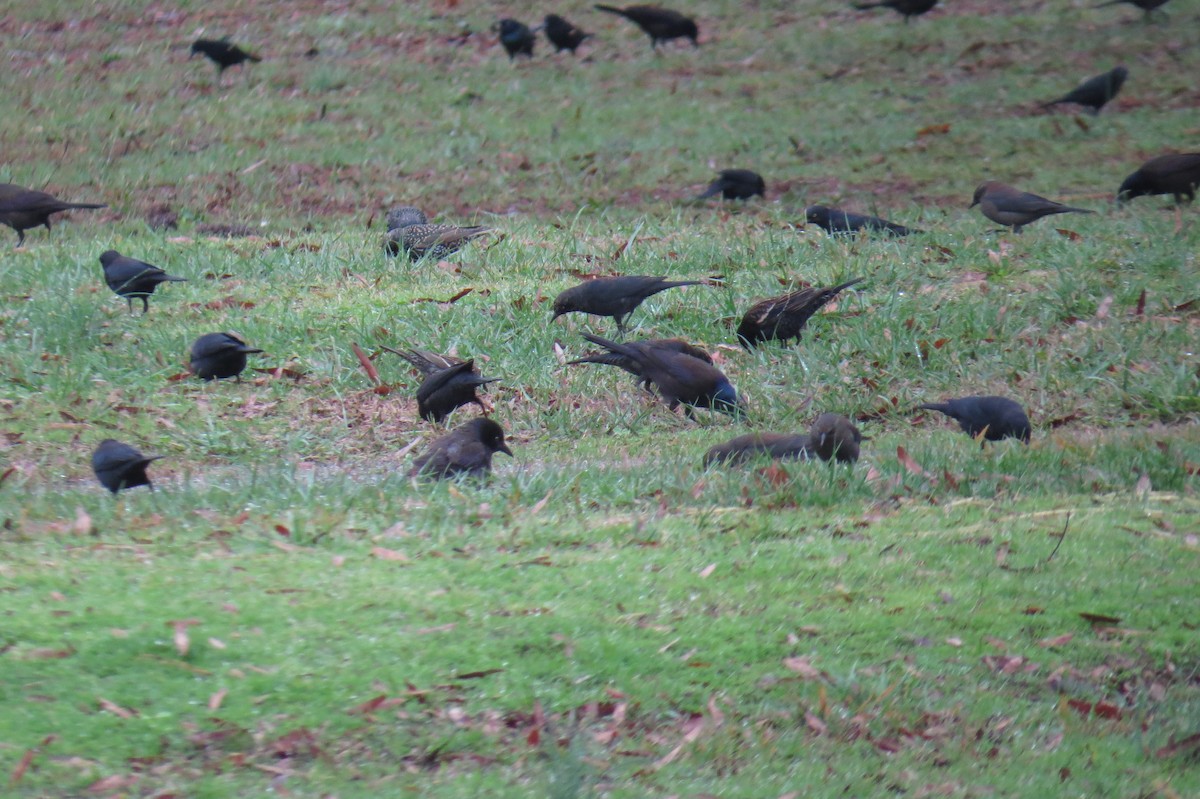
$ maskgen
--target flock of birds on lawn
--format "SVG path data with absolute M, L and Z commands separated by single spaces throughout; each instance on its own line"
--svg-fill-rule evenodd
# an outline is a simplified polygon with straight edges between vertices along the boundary
M 677 338 L 619 342 L 585 332 L 582 337 L 601 349 L 567 363 L 613 365 L 632 374 L 646 391 L 657 394 L 672 412 L 682 405 L 689 419 L 698 407 L 743 418 L 746 404 L 706 350 Z M 703 464 L 734 464 L 761 457 L 854 463 L 859 455 L 862 434 L 847 417 L 822 412 L 806 434 L 750 433 L 710 448 Z M 487 411 L 476 390 L 498 380 L 480 375 L 473 361 L 416 349 L 403 351 L 382 347 L 406 360 L 423 375 L 416 397 L 419 416 L 440 426 L 457 408 L 474 403 Z M 501 426 L 485 414 L 438 436 L 414 462 L 409 474 L 433 478 L 488 475 L 495 453 L 511 454 Z M 630 275 L 592 278 L 561 292 L 554 300 L 552 320 L 570 312 L 612 318 L 623 335 L 628 316 L 648 297 L 673 288 L 706 283 L 655 276 Z M 812 315 L 863 277 L 828 287 L 812 286 L 757 302 L 746 311 L 736 331 L 738 342 L 748 350 L 770 341 L 798 340 Z M 389 211 L 384 252 L 416 261 L 446 258 L 492 228 L 431 223 L 420 209 L 406 205 Z M 945 414 L 980 443 L 1012 438 L 1028 444 L 1032 425 L 1019 403 L 1001 396 L 971 396 L 917 406 Z M 1177 204 L 1193 200 L 1200 181 L 1200 152 L 1153 157 L 1125 179 L 1116 193 L 1119 203 L 1144 195 L 1172 195 Z M 976 188 L 972 202 L 986 218 L 1016 232 L 1042 217 L 1065 213 L 1091 213 L 989 179 Z M 20 247 L 28 229 L 50 225 L 50 216 L 68 210 L 105 208 L 101 203 L 64 202 L 44 192 L 0 183 L 0 222 L 16 230 Z M 229 332 L 200 335 L 190 349 L 190 371 L 201 380 L 239 379 L 251 354 L 263 352 Z M 161 283 L 187 280 L 110 249 L 99 256 L 105 282 L 113 292 L 127 300 L 131 314 L 135 298 L 147 314 L 150 297 Z M 510 59 L 532 55 L 537 31 L 542 31 L 557 51 L 574 51 L 593 35 L 552 13 L 535 29 L 507 17 L 493 27 Z M 146 456 L 128 444 L 107 438 L 93 451 L 92 466 L 98 481 L 113 493 L 151 483 L 146 468 L 161 456 Z M 646 4 L 624 8 L 596 4 L 596 9 L 626 18 L 650 35 L 652 48 L 679 38 L 700 46 L 696 22 L 676 11 Z M 881 218 L 815 204 L 805 209 L 806 220 L 834 236 L 862 232 L 901 236 L 922 232 Z M 1120 66 L 1043 105 L 1076 104 L 1095 114 L 1118 94 L 1129 73 Z M 735 201 L 765 195 L 766 182 L 757 172 L 726 168 L 696 200 L 718 196 Z M 215 62 L 219 75 L 228 67 L 262 60 L 226 40 L 197 39 L 190 50 Z M 903 15 L 905 22 L 932 9 L 938 0 L 884 0 L 855 5 L 860 9 L 888 7 Z M 1101 5 L 1129 2 L 1150 14 L 1168 0 L 1112 0 Z

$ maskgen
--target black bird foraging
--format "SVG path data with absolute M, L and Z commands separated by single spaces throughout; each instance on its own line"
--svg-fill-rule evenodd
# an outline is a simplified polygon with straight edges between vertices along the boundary
M 997 396 L 972 396 L 939 403 L 925 403 L 917 406 L 922 409 L 938 411 L 957 421 L 962 430 L 974 439 L 982 435 L 985 441 L 998 441 L 1008 437 L 1016 438 L 1028 445 L 1031 435 L 1031 426 L 1026 413 L 1018 403 L 1008 398 Z
M 624 321 L 629 314 L 648 297 L 671 288 L 692 285 L 703 285 L 704 281 L 695 280 L 673 281 L 657 276 L 615 276 L 595 278 L 563 291 L 554 299 L 552 322 L 565 313 L 578 312 L 601 316 L 611 316 L 616 322 L 618 331 L 624 331 Z
M 639 378 L 644 388 L 649 389 L 650 381 L 642 373 L 640 362 L 618 353 L 610 351 L 591 353 L 581 358 L 567 362 L 563 365 L 598 364 L 616 366 Z M 670 350 L 696 358 L 708 364 L 712 364 L 712 357 L 704 350 L 681 339 L 673 338 L 669 339 L 653 339 L 624 343 L 632 349 L 656 348 Z
M 154 461 L 165 456 L 145 456 L 132 446 L 110 439 L 105 439 L 98 446 L 92 456 L 92 469 L 100 484 L 115 495 L 122 490 L 145 485 L 153 487 L 146 471 L 147 466 Z
M 104 204 L 92 203 L 71 203 L 60 200 L 47 193 L 29 189 L 13 184 L 0 184 L 0 222 L 14 229 L 18 235 L 17 248 L 23 244 L 25 237 L 25 230 L 43 225 L 49 233 L 51 226 L 49 218 L 53 214 L 72 209 L 98 209 L 108 207 Z
M 593 6 L 598 10 L 624 17 L 637 25 L 651 37 L 652 48 L 657 48 L 659 43 L 679 38 L 689 38 L 694 46 L 698 47 L 698 29 L 694 20 L 675 11 L 656 6 L 646 5 L 637 5 L 621 8 L 600 4 Z
M 512 18 L 505 18 L 498 21 L 495 26 L 499 34 L 499 40 L 511 60 L 514 60 L 517 55 L 523 55 L 532 58 L 535 39 L 533 31 L 526 25 Z
M 244 50 L 225 39 L 215 40 L 200 38 L 192 43 L 189 58 L 201 53 L 216 65 L 219 77 L 226 68 L 248 62 L 255 63 L 261 62 L 261 58 Z
M 835 460 L 840 463 L 852 463 L 858 460 L 862 438 L 860 431 L 847 417 L 832 413 L 822 413 L 814 422 L 809 434 L 810 447 L 822 461 Z
M 707 467 L 715 463 L 733 465 L 740 464 L 757 457 L 765 457 L 782 460 L 786 459 L 807 460 L 814 458 L 809 436 L 801 434 L 756 433 L 739 436 L 709 449 L 703 458 L 703 465 Z
M 491 473 L 493 455 L 498 452 L 514 455 L 506 444 L 503 430 L 498 423 L 485 417 L 471 420 L 434 440 L 422 454 L 415 459 L 409 475 L 430 477 L 435 479 L 452 478 L 461 475 L 478 478 L 485 477 Z
M 185 278 L 170 275 L 157 266 L 121 255 L 113 250 L 108 250 L 99 256 L 105 280 L 110 289 L 119 296 L 126 298 L 131 313 L 133 298 L 139 298 L 143 304 L 143 313 L 148 313 L 148 298 L 154 292 L 158 285 L 164 282 L 187 282 Z
M 756 196 L 765 196 L 766 184 L 761 175 L 750 170 L 740 169 L 724 169 L 719 172 L 717 179 L 712 182 L 703 193 L 697 196 L 696 200 L 702 200 L 720 194 L 726 200 L 746 200 Z
M 1043 104 L 1041 108 L 1049 108 L 1059 104 L 1074 104 L 1089 108 L 1092 115 L 1098 114 L 1102 107 L 1113 99 L 1120 91 L 1128 75 L 1128 70 L 1123 66 L 1117 66 L 1109 72 L 1090 78 L 1065 95 L 1057 99 Z
M 1136 7 L 1144 11 L 1144 20 L 1149 22 L 1153 12 L 1165 4 L 1169 0 L 1110 0 L 1094 7 L 1100 8 L 1127 3 Z
M 746 312 L 737 329 L 737 338 L 744 348 L 750 349 L 762 342 L 775 339 L 786 342 L 790 339 L 800 340 L 802 330 L 813 315 L 846 288 L 861 282 L 865 278 L 857 278 L 832 287 L 809 287 L 757 302 Z
M 728 378 L 716 367 L 696 357 L 668 349 L 620 344 L 585 332 L 584 338 L 612 352 L 627 358 L 637 369 L 637 376 L 654 384 L 669 409 L 673 411 L 683 403 L 687 417 L 694 418 L 692 407 L 702 407 L 740 417 L 743 413 L 743 404 Z
M 938 0 L 883 0 L 879 2 L 872 2 L 857 4 L 853 7 L 859 10 L 865 10 L 883 7 L 889 8 L 903 15 L 906 25 L 911 17 L 918 16 L 928 12 L 936 6 Z
M 831 235 L 842 235 L 853 234 L 863 230 L 886 233 L 897 236 L 903 236 L 922 232 L 878 217 L 850 212 L 837 208 L 820 205 L 814 205 L 805 208 L 806 222 L 818 226 Z
M 456 409 L 463 405 L 474 403 L 486 411 L 484 404 L 476 394 L 476 388 L 498 381 L 500 378 L 485 378 L 474 370 L 474 360 L 468 360 L 435 372 L 427 377 L 422 383 L 417 392 L 418 412 L 421 417 L 439 424 Z
M 474 239 L 491 232 L 491 228 L 484 226 L 462 227 L 450 224 L 430 224 L 424 212 L 412 206 L 393 208 L 387 215 L 388 232 L 385 241 L 385 251 L 392 257 L 404 251 L 414 263 L 427 256 L 440 260 L 457 251 Z
M 385 345 L 381 345 L 382 349 L 399 356 L 407 361 L 423 375 L 427 377 L 444 370 L 463 363 L 463 359 L 419 349 L 411 349 L 404 351 L 394 349 Z
M 1117 193 L 1118 202 L 1123 203 L 1140 196 L 1168 194 L 1173 195 L 1176 204 L 1193 201 L 1197 190 L 1200 186 L 1200 153 L 1184 153 L 1158 156 L 1147 161 L 1123 181 Z
M 194 375 L 206 381 L 231 377 L 239 378 L 246 367 L 248 354 L 261 353 L 261 349 L 250 347 L 241 339 L 231 333 L 223 332 L 204 334 L 193 343 L 190 353 L 190 367 Z
M 1014 233 L 1020 233 L 1023 227 L 1045 216 L 1072 212 L 1079 213 L 1095 213 L 1090 210 L 1065 205 L 1034 194 L 1023 192 L 1011 186 L 995 181 L 986 181 L 976 188 L 970 208 L 979 205 L 984 216 L 992 221 L 1004 226 L 1012 227 Z
M 542 27 L 548 40 L 555 46 L 557 52 L 567 50 L 574 54 L 583 41 L 593 36 L 593 34 L 584 32 L 561 16 L 554 14 L 547 14 L 544 19 Z

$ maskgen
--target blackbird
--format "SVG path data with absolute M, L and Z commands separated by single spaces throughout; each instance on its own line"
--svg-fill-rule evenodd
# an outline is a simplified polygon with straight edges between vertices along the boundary
M 998 441 L 1007 437 L 1017 438 L 1028 445 L 1031 434 L 1030 422 L 1025 412 L 1018 403 L 1008 398 L 996 396 L 973 396 L 957 399 L 952 399 L 942 403 L 927 403 L 917 406 L 922 409 L 938 411 L 957 421 L 963 431 L 975 439 L 982 434 L 984 441 Z
M 1014 233 L 1020 233 L 1024 226 L 1045 216 L 1070 212 L 1095 213 L 1091 210 L 1067 206 L 1034 194 L 1023 192 L 1011 186 L 995 181 L 986 181 L 978 186 L 975 191 L 971 208 L 979 205 L 984 216 L 1000 225 L 1012 227 Z
M 442 259 L 457 251 L 470 241 L 491 231 L 489 227 L 483 226 L 463 227 L 447 224 L 429 224 L 426 215 L 419 209 L 409 206 L 392 209 L 387 216 L 388 231 L 385 243 L 385 251 L 393 257 L 403 251 L 415 262 L 428 255 L 436 259 Z
M 692 407 L 703 407 L 737 416 L 743 415 L 743 405 L 728 378 L 714 366 L 690 355 L 659 347 L 640 347 L 617 343 L 585 332 L 584 338 L 610 351 L 623 356 L 638 368 L 638 376 L 653 383 L 670 410 L 674 411 L 680 404 L 684 404 L 686 416 L 694 418 Z
M 132 301 L 135 297 L 141 299 L 144 313 L 148 313 L 148 298 L 155 290 L 158 285 L 164 282 L 186 282 L 186 278 L 169 275 L 157 266 L 124 256 L 113 250 L 108 250 L 99 256 L 105 280 L 110 289 L 118 295 L 126 298 L 130 312 L 132 312 Z
M 800 340 L 802 330 L 811 316 L 844 289 L 861 281 L 865 278 L 857 278 L 832 287 L 810 287 L 757 302 L 745 314 L 737 330 L 738 339 L 744 348 L 750 349 L 761 342 L 777 339 L 785 342 L 790 339 Z
M 1152 12 L 1164 5 L 1169 0 L 1109 0 L 1108 2 L 1102 3 L 1094 8 L 1101 8 L 1126 3 L 1136 6 L 1144 11 L 1144 19 L 1148 22 L 1152 16 Z
M 192 373 L 206 381 L 223 378 L 234 377 L 240 381 L 240 375 L 247 366 L 247 354 L 262 353 L 261 349 L 250 347 L 240 338 L 226 331 L 202 335 L 192 344 L 190 355 L 190 365 Z
M 813 205 L 805 209 L 806 221 L 821 228 L 831 235 L 839 235 L 852 234 L 862 230 L 876 231 L 898 236 L 903 236 L 923 232 L 877 217 L 850 212 L 821 205 Z
M 714 463 L 739 464 L 759 456 L 767 456 L 773 459 L 787 459 L 808 460 L 813 457 L 809 436 L 798 434 L 757 433 L 739 436 L 709 449 L 702 462 L 706 467 Z
M 1117 193 L 1117 200 L 1123 203 L 1139 196 L 1166 194 L 1172 194 L 1176 203 L 1181 204 L 1185 199 L 1190 202 L 1194 199 L 1197 188 L 1200 187 L 1200 153 L 1184 153 L 1159 156 L 1149 160 L 1123 181 Z
M 723 169 L 718 174 L 718 178 L 712 182 L 704 192 L 696 197 L 698 201 L 720 194 L 727 200 L 746 200 L 756 196 L 765 196 L 765 181 L 759 174 L 750 170 L 740 169 Z
M 25 237 L 25 230 L 43 225 L 50 232 L 51 226 L 49 218 L 52 214 L 73 209 L 98 209 L 108 207 L 104 204 L 88 203 L 67 203 L 43 192 L 29 189 L 13 184 L 0 184 L 0 222 L 14 229 L 18 235 L 17 248 L 23 244 Z
M 544 19 L 542 27 L 548 40 L 555 46 L 557 53 L 568 49 L 573 55 L 583 41 L 593 36 L 593 34 L 584 32 L 561 16 L 554 14 L 547 14 Z
M 416 458 L 409 476 L 424 476 L 438 479 L 466 475 L 472 477 L 486 477 L 491 471 L 493 455 L 499 451 L 512 456 L 511 450 L 506 446 L 504 432 L 498 423 L 482 416 L 469 421 L 434 440 L 422 454 Z
M 456 409 L 463 405 L 474 403 L 487 410 L 476 394 L 476 388 L 500 380 L 496 378 L 484 378 L 474 370 L 474 360 L 468 360 L 430 374 L 417 390 L 418 412 L 421 417 L 439 424 Z
M 911 17 L 921 15 L 929 11 L 936 6 L 938 0 L 883 0 L 879 2 L 873 2 L 857 4 L 853 7 L 860 10 L 864 10 L 882 7 L 889 8 L 903 15 L 905 23 L 908 23 Z
M 598 3 L 595 8 L 602 11 L 622 16 L 638 25 L 651 38 L 652 48 L 657 48 L 659 43 L 679 38 L 689 38 L 694 46 L 698 47 L 698 30 L 695 21 L 675 11 L 656 6 L 646 5 L 637 5 L 620 8 Z
M 115 495 L 121 490 L 144 485 L 154 487 L 146 473 L 147 466 L 152 462 L 165 456 L 145 456 L 132 446 L 110 439 L 105 439 L 98 446 L 92 456 L 92 466 L 95 476 L 102 485 Z
M 1048 108 L 1055 105 L 1068 103 L 1088 107 L 1092 115 L 1098 114 L 1102 107 L 1118 94 L 1128 75 L 1128 70 L 1123 66 L 1118 66 L 1108 72 L 1088 79 L 1067 94 L 1055 100 L 1043 104 L 1041 108 Z
M 524 24 L 512 18 L 503 18 L 496 24 L 499 34 L 499 40 L 512 61 L 518 55 L 524 55 L 531 58 L 533 54 L 535 36 L 532 30 Z
M 225 39 L 219 40 L 214 40 L 199 38 L 191 46 L 189 58 L 201 53 L 217 66 L 218 76 L 227 68 L 247 62 L 257 63 L 261 62 L 261 58 L 245 51 Z
M 624 319 L 648 297 L 671 288 L 692 285 L 702 285 L 704 280 L 669 281 L 665 277 L 651 276 L 616 276 L 596 278 L 562 291 L 554 300 L 552 322 L 563 314 L 574 312 L 613 317 L 620 332 L 624 331 Z
M 847 417 L 832 413 L 823 413 L 815 420 L 809 435 L 811 449 L 824 461 L 835 459 L 841 463 L 852 463 L 858 460 L 862 436 L 856 426 Z
M 400 351 L 382 344 L 382 349 L 399 356 L 407 361 L 423 375 L 427 377 L 464 362 L 463 359 L 417 349 L 410 349 L 406 351 Z
M 564 365 L 590 364 L 599 364 L 616 366 L 640 378 L 643 388 L 649 389 L 650 381 L 643 376 L 640 363 L 624 355 L 609 351 L 592 353 L 578 359 L 569 361 Z M 672 338 L 670 339 L 652 339 L 625 343 L 627 347 L 638 349 L 643 348 L 658 348 L 675 351 L 701 360 L 712 365 L 712 358 L 706 351 L 681 339 Z

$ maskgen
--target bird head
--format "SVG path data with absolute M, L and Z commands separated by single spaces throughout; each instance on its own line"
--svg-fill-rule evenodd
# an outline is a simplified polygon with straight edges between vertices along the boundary
M 489 418 L 481 417 L 472 422 L 480 442 L 492 452 L 502 452 L 513 458 L 513 454 L 506 444 L 503 430 L 499 424 Z
M 806 208 L 805 211 L 806 222 L 812 224 L 825 225 L 829 222 L 830 212 L 828 207 L 821 205 L 814 205 Z
M 993 181 L 986 181 L 980 184 L 976 189 L 973 196 L 973 201 L 968 208 L 972 208 L 979 204 L 984 196 L 992 186 Z
M 391 209 L 387 215 L 387 230 L 393 230 L 419 224 L 427 224 L 428 220 L 425 214 L 418 208 L 411 206 L 404 206 Z
M 745 403 L 738 395 L 736 389 L 727 381 L 722 381 L 713 395 L 711 406 L 714 410 L 723 412 L 740 419 L 745 416 Z
M 99 260 L 103 267 L 107 267 L 113 262 L 121 256 L 116 250 L 107 250 L 99 256 Z

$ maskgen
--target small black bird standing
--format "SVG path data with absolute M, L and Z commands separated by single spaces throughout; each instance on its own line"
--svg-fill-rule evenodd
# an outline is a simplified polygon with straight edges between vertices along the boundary
M 562 291 L 554 300 L 552 322 L 563 314 L 574 312 L 613 317 L 619 331 L 624 332 L 624 319 L 648 297 L 671 288 L 692 285 L 703 285 L 703 280 L 668 281 L 665 277 L 651 276 L 615 276 L 596 278 Z
M 435 372 L 427 377 L 417 390 L 418 412 L 421 417 L 439 424 L 456 409 L 463 405 L 474 403 L 486 411 L 484 404 L 476 394 L 476 388 L 499 380 L 499 378 L 485 378 L 474 370 L 474 360 L 468 360 Z
M 750 349 L 761 342 L 777 339 L 786 343 L 788 339 L 800 340 L 802 330 L 811 316 L 846 288 L 862 281 L 865 278 L 857 278 L 832 287 L 810 287 L 757 302 L 746 312 L 737 330 L 738 339 L 744 348 Z
M 1185 201 L 1193 202 L 1197 188 L 1200 188 L 1200 153 L 1184 153 L 1159 156 L 1146 161 L 1140 168 L 1126 178 L 1121 185 L 1117 194 L 1118 201 L 1123 203 L 1139 196 L 1167 194 L 1172 194 L 1177 205 Z
M 463 359 L 452 356 L 444 355 L 424 350 L 414 349 L 402 351 L 381 344 L 382 349 L 399 356 L 407 361 L 423 375 L 427 377 L 465 362 Z
M 809 436 L 800 434 L 754 433 L 739 436 L 709 449 L 702 460 L 705 467 L 715 463 L 720 463 L 732 465 L 739 464 L 756 457 L 763 456 L 775 459 L 811 460 L 814 456 Z
M 412 206 L 393 208 L 387 215 L 388 232 L 385 241 L 385 251 L 392 257 L 404 251 L 414 263 L 427 256 L 442 259 L 457 251 L 473 239 L 491 232 L 491 228 L 484 226 L 463 227 L 450 224 L 430 224 L 424 212 Z
M 256 63 L 261 62 L 261 58 L 243 50 L 225 39 L 215 40 L 201 38 L 196 40 L 191 46 L 189 58 L 201 53 L 216 65 L 218 72 L 218 77 L 229 67 L 249 62 Z
M 675 11 L 656 6 L 646 5 L 637 5 L 621 8 L 597 3 L 595 9 L 625 17 L 636 24 L 651 37 L 652 48 L 657 48 L 659 43 L 679 38 L 689 38 L 694 46 L 698 47 L 698 29 L 694 20 Z
M 649 390 L 650 380 L 643 375 L 640 363 L 624 355 L 614 352 L 606 351 L 597 353 L 590 353 L 581 358 L 567 362 L 563 365 L 598 364 L 616 366 L 639 378 L 644 388 Z M 624 343 L 632 349 L 657 348 L 678 352 L 701 360 L 712 365 L 712 357 L 704 350 L 681 339 L 672 338 L 670 339 L 652 339 Z
M 997 396 L 972 396 L 939 403 L 927 403 L 917 406 L 922 409 L 938 411 L 957 421 L 963 431 L 973 438 L 983 436 L 984 441 L 998 441 L 1007 437 L 1017 438 L 1028 445 L 1032 430 L 1027 415 L 1018 403 L 1008 398 Z
M 893 10 L 903 15 L 905 24 L 909 22 L 911 17 L 922 15 L 936 6 L 938 0 L 883 0 L 879 2 L 871 2 L 854 5 L 855 9 L 864 10 L 885 7 Z
M 1101 8 L 1126 3 L 1136 6 L 1144 11 L 1144 19 L 1148 22 L 1152 16 L 1152 12 L 1164 5 L 1169 0 L 1109 0 L 1108 2 L 1102 3 L 1094 8 Z
M 469 421 L 434 440 L 424 452 L 414 460 L 409 476 L 423 476 L 439 479 L 466 475 L 470 477 L 486 477 L 491 471 L 493 455 L 499 451 L 512 456 L 511 450 L 507 447 L 503 430 L 497 422 L 484 417 Z
M 819 205 L 813 205 L 805 209 L 807 223 L 816 225 L 831 235 L 839 235 L 852 234 L 862 230 L 877 231 L 899 236 L 923 232 L 877 217 L 845 211 L 841 209 Z
M 1023 227 L 1045 216 L 1071 212 L 1084 213 L 1095 213 L 1090 210 L 1065 205 L 1034 194 L 1023 192 L 1011 186 L 995 181 L 987 181 L 977 186 L 970 209 L 979 205 L 984 216 L 1000 225 L 1012 227 L 1014 233 L 1020 233 Z
M 742 169 L 723 169 L 718 174 L 718 178 L 712 182 L 704 192 L 696 197 L 698 201 L 720 194 L 726 200 L 747 200 L 754 196 L 765 196 L 766 184 L 761 175 L 750 170 Z
M 523 55 L 532 58 L 535 41 L 535 36 L 532 30 L 524 24 L 512 18 L 504 18 L 495 23 L 499 34 L 499 40 L 507 53 L 511 61 L 518 55 Z
M 17 248 L 23 244 L 25 237 L 25 230 L 44 225 L 48 232 L 52 229 L 49 218 L 54 213 L 74 209 L 98 209 L 108 207 L 104 204 L 90 203 L 71 203 L 60 200 L 47 193 L 29 189 L 13 184 L 0 184 L 0 222 L 14 229 L 18 235 Z
M 120 296 L 126 298 L 130 312 L 132 312 L 132 302 L 135 297 L 142 300 L 144 313 L 148 313 L 148 298 L 155 290 L 158 285 L 164 282 L 187 282 L 185 278 L 170 275 L 157 266 L 121 255 L 112 249 L 99 255 L 105 280 L 110 289 Z
M 694 418 L 692 407 L 703 407 L 737 416 L 742 416 L 743 406 L 735 389 L 725 375 L 714 366 L 696 357 L 668 349 L 653 347 L 639 347 L 621 344 L 593 335 L 584 333 L 584 338 L 626 358 L 638 368 L 638 376 L 653 383 L 670 410 L 674 411 L 680 404 L 684 404 L 686 416 Z
M 568 49 L 573 55 L 583 41 L 593 36 L 593 34 L 584 32 L 564 18 L 555 14 L 547 14 L 544 19 L 542 27 L 548 39 L 555 47 L 557 53 Z
M 860 432 L 852 422 L 844 416 L 832 413 L 822 413 L 815 421 L 809 433 L 810 447 L 823 462 L 835 459 L 841 463 L 852 463 L 858 460 L 862 437 Z
M 92 456 L 92 469 L 99 482 L 107 489 L 115 495 L 121 490 L 144 485 L 153 486 L 146 472 L 147 465 L 165 456 L 145 456 L 132 446 L 110 439 L 105 439 L 98 446 Z
M 1090 78 L 1065 95 L 1057 99 L 1043 104 L 1041 108 L 1048 108 L 1060 104 L 1075 104 L 1089 108 L 1092 115 L 1098 114 L 1102 107 L 1114 98 L 1120 91 L 1128 75 L 1128 70 L 1123 66 L 1117 66 L 1109 72 Z
M 239 378 L 246 367 L 248 354 L 261 353 L 261 349 L 250 347 L 241 339 L 231 333 L 219 332 L 202 335 L 194 342 L 190 352 L 190 364 L 192 373 L 206 381 L 231 377 Z

